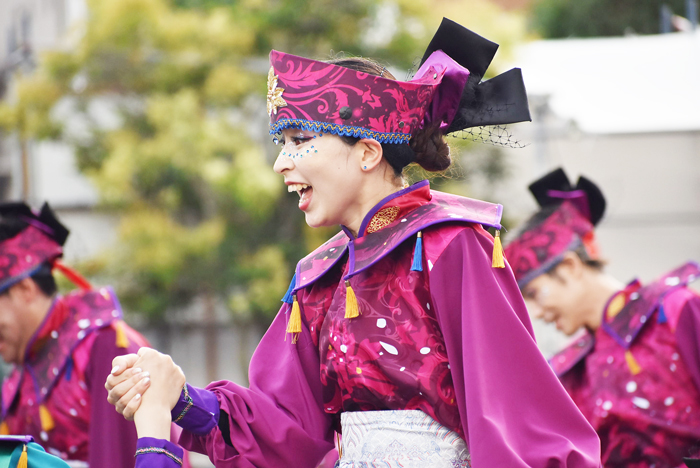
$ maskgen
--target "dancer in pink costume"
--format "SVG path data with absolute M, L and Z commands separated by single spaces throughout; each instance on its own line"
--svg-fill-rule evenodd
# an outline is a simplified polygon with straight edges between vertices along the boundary
M 644 286 L 637 280 L 625 285 L 604 273 L 594 235 L 594 226 L 603 216 L 605 201 L 602 193 L 591 181 L 581 176 L 576 187 L 572 187 L 563 171 L 558 169 L 532 184 L 530 189 L 542 207 L 506 248 L 506 255 L 533 314 L 557 325 L 564 333 L 572 335 L 581 327 L 586 328 L 586 334 L 551 359 L 551 365 L 574 400 L 601 438 L 604 467 L 647 468 L 673 468 L 683 466 L 683 458 L 697 456 L 700 448 L 700 297 L 686 286 L 700 276 L 698 263 L 688 262 Z
M 0 353 L 5 361 L 15 365 L 2 385 L 2 434 L 31 436 L 50 453 L 70 462 L 71 466 L 124 467 L 133 466 L 133 459 L 124 450 L 135 446 L 136 431 L 132 424 L 126 421 L 106 402 L 107 394 L 103 384 L 116 356 L 135 352 L 147 343 L 144 338 L 124 323 L 120 306 L 112 288 L 93 289 L 86 280 L 60 262 L 68 230 L 59 222 L 46 203 L 38 214 L 22 203 L 0 204 Z M 56 284 L 51 272 L 57 268 L 80 288 L 63 296 L 56 294 Z
M 364 59 L 342 59 L 329 64 L 273 51 L 268 81 L 268 107 L 272 133 L 283 147 L 273 167 L 300 196 L 299 205 L 310 227 L 340 225 L 342 231 L 299 262 L 282 308 L 257 349 L 250 366 L 250 389 L 225 381 L 211 383 L 205 390 L 192 387 L 169 357 L 148 349 L 115 361 L 118 370 L 107 379 L 111 402 L 127 417 L 134 417 L 140 434 L 137 466 L 177 466 L 179 453 L 165 438 L 164 428 L 171 418 L 184 428 L 180 444 L 208 455 L 216 467 L 314 467 L 334 446 L 334 433 L 343 432 L 339 467 L 545 467 L 594 468 L 600 466 L 598 438 L 567 395 L 537 349 L 525 306 L 510 268 L 502 263 L 500 246 L 483 226 L 499 229 L 502 206 L 433 191 L 427 181 L 405 186 L 401 170 L 411 162 L 436 172 L 450 166 L 449 150 L 442 135 L 465 128 L 530 120 L 520 70 L 513 70 L 483 83 L 481 79 L 498 46 L 446 19 L 434 38 L 415 77 L 410 82 L 395 81 L 384 68 Z M 134 366 L 150 371 L 149 386 L 124 370 Z

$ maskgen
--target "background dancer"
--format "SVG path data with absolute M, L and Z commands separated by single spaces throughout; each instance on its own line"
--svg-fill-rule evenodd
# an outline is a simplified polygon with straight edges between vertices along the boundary
M 700 275 L 697 263 L 689 262 L 645 285 L 636 280 L 626 285 L 605 273 L 594 235 L 594 228 L 605 212 L 605 199 L 597 186 L 583 176 L 573 188 L 563 170 L 557 169 L 529 186 L 541 207 L 506 248 L 506 254 L 533 316 L 556 323 L 557 328 L 569 336 L 583 328 L 587 331 L 583 336 L 551 359 L 551 364 L 567 390 L 601 438 L 604 467 L 649 467 L 662 468 L 683 466 L 683 457 L 697 456 L 700 445 L 700 351 L 700 297 L 686 286 Z
M 0 204 L 0 354 L 5 362 L 15 365 L 2 385 L 2 434 L 30 435 L 49 452 L 71 462 L 72 466 L 113 467 L 133 467 L 133 457 L 126 451 L 135 446 L 136 432 L 132 424 L 126 421 L 106 402 L 107 394 L 103 384 L 116 356 L 134 352 L 146 344 L 146 340 L 124 323 L 120 306 L 111 288 L 92 289 L 87 281 L 59 261 L 69 232 L 56 218 L 46 203 L 38 215 L 23 203 Z M 57 287 L 52 272 L 59 269 L 80 288 L 64 296 L 57 295 Z
M 314 467 L 333 446 L 334 431 L 343 431 L 340 468 L 381 462 L 387 467 L 599 467 L 599 440 L 558 382 L 536 346 L 527 311 L 510 269 L 499 261 L 500 247 L 481 225 L 500 228 L 501 206 L 432 191 L 427 180 L 405 187 L 401 170 L 412 161 L 431 171 L 445 170 L 452 161 L 443 134 L 465 128 L 530 120 L 519 70 L 513 70 L 484 83 L 479 83 L 498 46 L 446 19 L 428 48 L 413 81 L 397 82 L 384 68 L 364 59 L 346 59 L 325 63 L 273 51 L 268 81 L 268 107 L 272 131 L 283 148 L 273 167 L 300 196 L 299 206 L 311 227 L 341 225 L 342 231 L 300 262 L 282 308 L 255 353 L 250 366 L 250 389 L 219 381 L 202 390 L 185 384 L 185 377 L 169 357 L 148 349 L 115 360 L 115 372 L 106 380 L 111 402 L 127 417 L 134 416 L 140 437 L 136 466 L 177 466 L 180 452 L 165 439 L 170 418 L 183 427 L 182 445 L 207 454 L 216 466 Z M 151 372 L 150 384 L 132 375 L 134 366 Z

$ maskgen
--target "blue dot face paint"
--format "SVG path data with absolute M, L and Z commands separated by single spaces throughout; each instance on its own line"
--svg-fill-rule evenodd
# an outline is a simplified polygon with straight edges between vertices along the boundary
M 285 148 L 289 148 L 290 146 L 298 152 L 288 152 L 283 150 L 280 154 L 282 156 L 286 156 L 292 159 L 303 158 L 304 154 L 308 156 L 318 152 L 312 144 L 311 149 L 304 148 L 308 142 L 323 135 L 321 134 L 311 134 L 311 132 L 305 131 L 300 131 L 290 134 L 280 136 L 276 136 L 273 140 L 276 144 L 281 145 Z

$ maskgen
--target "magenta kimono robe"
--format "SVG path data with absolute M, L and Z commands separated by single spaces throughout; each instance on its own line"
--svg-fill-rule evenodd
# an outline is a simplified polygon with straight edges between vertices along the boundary
M 30 341 L 23 366 L 16 366 L 2 384 L 2 432 L 7 434 L 30 435 L 50 453 L 66 460 L 77 460 L 88 462 L 91 467 L 105 467 L 124 468 L 133 467 L 136 432 L 133 423 L 123 419 L 107 401 L 107 391 L 103 385 L 112 365 L 112 359 L 118 355 L 135 352 L 147 342 L 123 322 L 121 309 L 112 288 L 103 288 L 93 291 L 76 291 L 55 300 L 47 316 L 35 335 Z
M 426 180 L 384 199 L 367 216 L 356 239 L 345 229 L 299 263 L 288 296 L 296 295 L 302 313 L 302 331 L 295 344 L 285 332 L 291 305 L 285 302 L 253 356 L 250 367 L 250 389 L 225 381 L 211 383 L 206 390 L 188 386 L 172 415 L 184 429 L 179 443 L 189 449 L 207 454 L 217 467 L 289 467 L 314 468 L 332 447 L 342 411 L 420 409 L 466 438 L 474 467 L 539 467 L 599 468 L 599 439 L 570 399 L 537 348 L 525 306 L 510 268 L 492 269 L 493 239 L 480 225 L 500 226 L 501 206 L 431 191 Z M 355 291 L 361 315 L 352 319 L 345 319 L 346 279 Z M 137 457 L 138 466 L 176 466 L 176 460 L 155 453 Z M 153 443 L 153 439 L 140 439 L 140 447 Z
M 688 263 L 644 287 L 636 280 L 610 300 L 604 311 L 603 324 L 594 335 L 586 335 L 551 359 L 552 365 L 567 390 L 601 438 L 603 463 L 606 468 L 671 468 L 683 466 L 683 457 L 697 457 L 700 452 L 700 330 L 700 297 L 685 286 L 700 275 L 698 264 Z

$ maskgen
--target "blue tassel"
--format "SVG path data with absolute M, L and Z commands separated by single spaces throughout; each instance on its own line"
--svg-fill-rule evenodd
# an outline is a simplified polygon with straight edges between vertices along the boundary
M 657 320 L 659 324 L 662 324 L 667 322 L 667 318 L 664 309 L 663 304 L 662 302 L 659 306 L 658 313 L 658 320 Z
M 73 366 L 73 361 L 72 357 L 68 359 L 68 360 L 65 371 L 65 380 L 68 381 L 71 379 L 72 372 Z
M 418 231 L 417 238 L 413 257 L 413 261 L 411 271 L 423 271 L 422 262 L 422 232 Z
M 289 304 L 293 304 L 293 293 L 296 283 L 296 275 L 295 273 L 292 279 L 287 292 L 282 300 L 282 302 Z

